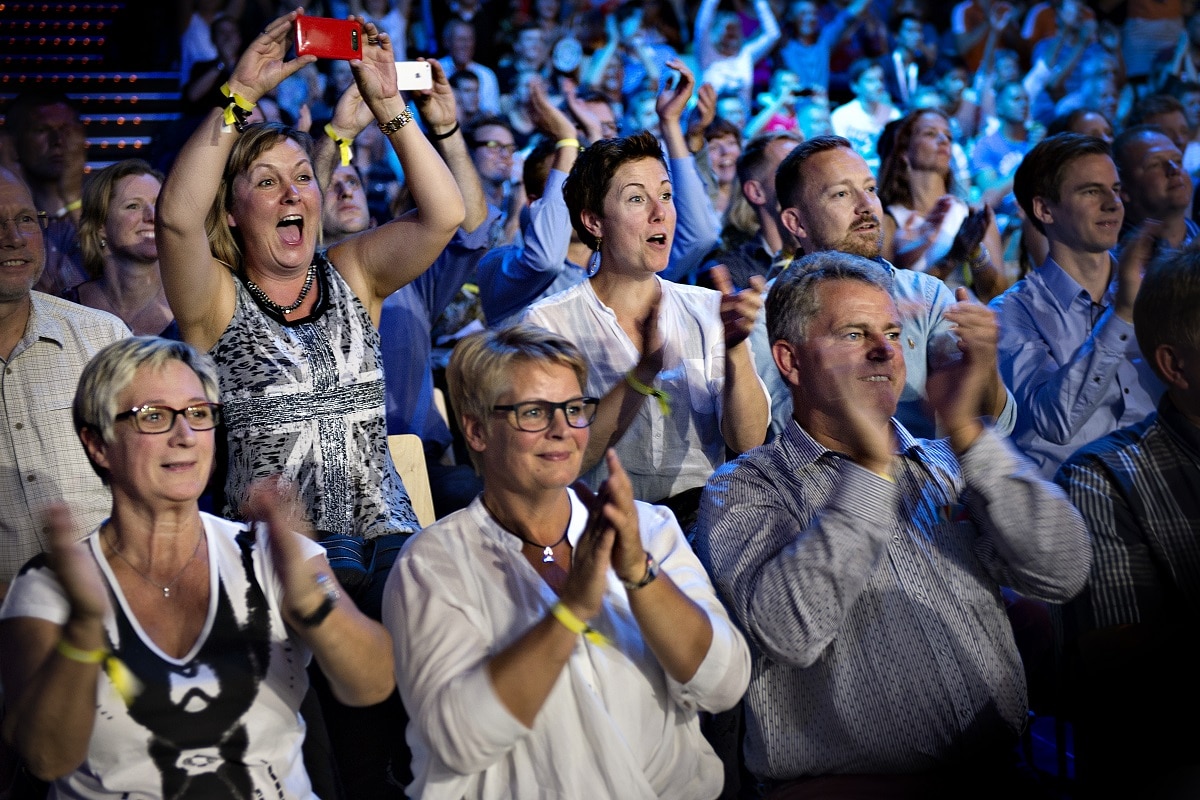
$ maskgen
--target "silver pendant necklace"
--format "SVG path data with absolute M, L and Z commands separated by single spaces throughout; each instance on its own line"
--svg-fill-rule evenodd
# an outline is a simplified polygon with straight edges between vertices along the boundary
M 162 591 L 164 599 L 169 599 L 171 595 L 171 590 L 176 586 L 191 563 L 195 558 L 204 540 L 204 536 L 202 532 L 198 536 L 196 546 L 190 556 L 176 575 L 170 582 L 164 585 L 158 583 L 141 571 L 128 560 L 114 542 L 110 540 L 109 545 L 115 554 L 135 572 L 141 578 Z

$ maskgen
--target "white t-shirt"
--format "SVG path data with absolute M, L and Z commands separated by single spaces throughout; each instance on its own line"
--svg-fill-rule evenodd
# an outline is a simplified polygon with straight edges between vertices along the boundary
M 144 687 L 128 708 L 102 670 L 98 677 L 95 720 L 86 760 L 73 773 L 55 782 L 50 798 L 110 799 L 250 797 L 271 800 L 315 798 L 300 754 L 306 726 L 298 711 L 309 685 L 306 669 L 311 653 L 285 626 L 279 610 L 283 590 L 268 553 L 265 532 L 245 536 L 245 547 L 236 538 L 247 526 L 201 513 L 208 544 L 210 599 L 207 620 L 192 650 L 182 659 L 166 655 L 151 641 L 132 614 L 101 550 L 98 529 L 85 538 L 108 584 L 114 610 L 104 622 L 109 647 L 139 679 Z M 0 611 L 0 619 L 31 617 L 64 625 L 71 610 L 62 588 L 43 558 L 38 558 L 15 579 Z M 319 544 L 306 539 L 304 545 L 309 558 L 324 551 Z

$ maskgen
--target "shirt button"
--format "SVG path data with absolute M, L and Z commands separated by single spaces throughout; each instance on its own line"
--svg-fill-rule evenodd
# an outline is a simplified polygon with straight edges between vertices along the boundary
M 36 481 L 36 476 L 35 474 L 31 474 L 27 476 L 27 480 L 28 482 L 32 482 Z
M 1125 394 L 1129 394 L 1130 392 L 1131 391 L 1127 388 L 1124 388 L 1123 390 Z
M 17 430 L 22 430 L 23 428 L 23 423 L 19 422 L 17 422 L 13 427 Z

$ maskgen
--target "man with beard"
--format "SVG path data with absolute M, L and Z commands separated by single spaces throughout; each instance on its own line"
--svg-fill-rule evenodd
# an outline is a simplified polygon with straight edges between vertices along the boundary
M 0 169 L 0 413 L 5 436 L 0 439 L 0 597 L 23 564 L 49 545 L 39 515 L 46 504 L 62 499 L 67 503 L 82 535 L 106 519 L 111 506 L 110 494 L 91 467 L 75 435 L 71 411 L 77 380 L 89 358 L 104 346 L 130 335 L 125 325 L 114 316 L 32 290 L 45 267 L 46 253 L 43 224 L 29 188 L 8 170 Z
M 775 177 L 781 223 L 807 253 L 834 250 L 858 255 L 881 262 L 888 272 L 890 292 L 900 312 L 903 328 L 900 342 L 907 368 L 907 377 L 895 415 L 917 437 L 930 438 L 937 432 L 936 421 L 926 404 L 926 376 L 944 364 L 960 358 L 979 328 L 954 325 L 947 316 L 947 309 L 958 309 L 972 318 L 992 316 L 985 307 L 967 300 L 965 290 L 956 300 L 946 285 L 935 277 L 911 270 L 901 270 L 882 260 L 882 207 L 876 192 L 876 179 L 864 159 L 853 150 L 849 141 L 837 136 L 819 136 L 796 146 L 780 165 Z M 770 356 L 771 351 L 764 325 L 757 325 L 752 343 L 759 373 L 768 387 L 772 402 L 772 434 L 783 430 L 792 416 L 792 399 Z M 980 415 L 994 417 L 996 430 L 1008 434 L 1016 422 L 1016 407 L 995 366 L 995 341 L 991 341 L 992 367 Z

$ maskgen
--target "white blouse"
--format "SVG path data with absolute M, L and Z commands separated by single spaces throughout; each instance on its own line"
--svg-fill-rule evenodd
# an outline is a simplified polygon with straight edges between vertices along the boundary
M 719 711 L 733 706 L 746 690 L 750 666 L 748 648 L 715 595 L 711 583 L 668 510 L 638 502 L 642 542 L 680 589 L 706 612 L 714 633 L 706 659 L 686 685 L 668 677 L 642 637 L 622 583 L 610 570 L 602 611 L 590 624 L 610 639 L 612 644 L 594 644 L 581 637 L 530 730 L 517 720 L 498 699 L 486 670 L 489 660 L 543 619 L 558 598 L 521 553 L 521 542 L 494 521 L 478 498 L 468 508 L 447 517 L 412 537 L 396 562 L 385 587 L 382 619 L 394 638 L 397 683 L 410 717 L 407 738 L 413 753 L 414 783 L 407 787 L 408 796 L 430 800 L 599 797 L 700 799 L 717 797 L 723 786 L 723 766 L 700 732 L 698 710 Z M 576 544 L 586 522 L 587 510 L 573 493 L 568 539 Z

